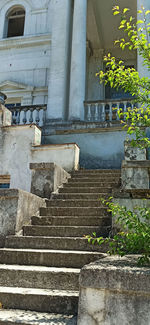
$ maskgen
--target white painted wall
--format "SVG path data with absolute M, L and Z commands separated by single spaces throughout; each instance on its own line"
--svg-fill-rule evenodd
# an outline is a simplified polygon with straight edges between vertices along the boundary
M 29 167 L 29 163 L 51 163 L 53 162 L 67 171 L 77 170 L 79 166 L 79 155 L 80 149 L 75 143 L 69 144 L 41 146 L 41 131 L 38 127 L 34 125 L 16 126 L 11 126 L 10 113 L 7 109 L 0 107 L 0 175 L 10 175 L 10 188 L 16 188 L 24 190 L 30 193 L 31 183 L 31 171 Z M 7 122 L 6 120 L 7 114 L 8 115 Z
M 50 66 L 50 43 L 51 35 L 50 37 L 51 25 L 51 0 L 18 0 L 6 1 L 1 0 L 0 5 L 0 60 L 1 64 L 0 69 L 0 84 L 7 80 L 27 85 L 33 87 L 33 91 L 31 94 L 31 100 L 30 104 L 43 104 L 47 102 L 47 91 L 48 77 Z M 5 19 L 8 10 L 15 5 L 22 5 L 25 9 L 26 13 L 25 20 L 24 36 L 4 39 Z M 9 97 L 11 102 L 15 102 L 15 95 L 17 102 L 20 97 L 20 102 L 24 105 L 29 103 L 25 95 L 20 94 L 20 88 L 16 89 L 15 93 L 10 94 L 7 87 L 3 89 Z M 45 87 L 45 94 L 42 93 L 41 87 Z
M 38 146 L 34 146 L 31 151 L 31 162 L 34 163 L 40 163 L 44 162 L 47 163 L 52 162 L 59 166 L 60 166 L 67 171 L 78 170 L 79 166 L 79 156 L 80 150 L 78 146 L 74 143 L 73 144 L 65 143 L 67 144 L 46 145 Z

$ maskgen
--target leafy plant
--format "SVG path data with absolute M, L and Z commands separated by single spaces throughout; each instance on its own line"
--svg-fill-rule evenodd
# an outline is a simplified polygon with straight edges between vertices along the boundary
M 146 128 L 150 126 L 150 79 L 147 77 L 140 77 L 139 72 L 133 68 L 129 67 L 127 68 L 122 60 L 118 61 L 115 57 L 112 57 L 110 53 L 104 57 L 104 61 L 106 66 L 106 72 L 101 71 L 97 74 L 100 79 L 100 83 L 110 84 L 111 87 L 117 89 L 122 88 L 125 92 L 129 92 L 132 97 L 132 108 L 128 108 L 127 112 L 119 111 L 119 116 L 122 120 L 123 125 L 127 128 L 127 134 L 132 135 L 131 142 L 132 146 L 139 146 L 139 142 L 141 147 L 150 147 L 150 141 L 146 134 Z M 143 7 L 137 13 L 142 17 L 137 22 L 133 17 L 129 15 L 129 9 L 125 8 L 121 12 L 119 6 L 114 6 L 113 11 L 114 15 L 120 15 L 121 19 L 119 29 L 123 30 L 125 37 L 115 41 L 115 44 L 119 46 L 123 51 L 126 47 L 130 50 L 137 50 L 139 54 L 143 59 L 143 64 L 150 72 L 150 24 L 147 18 L 150 14 L 150 10 L 145 11 Z
M 125 206 L 121 206 L 112 202 L 112 198 L 110 198 L 109 201 L 102 199 L 102 201 L 108 208 L 109 212 L 111 212 L 113 217 L 115 217 L 115 223 L 122 229 L 112 238 L 105 238 L 101 237 L 97 238 L 95 233 L 93 233 L 93 236 L 88 235 L 87 238 L 89 243 L 102 245 L 104 243 L 109 243 L 109 249 L 108 253 L 111 255 L 118 255 L 123 256 L 129 254 L 138 254 L 142 255 L 138 259 L 138 265 L 150 264 L 150 208 L 146 208 L 136 207 L 132 211 L 127 209 Z

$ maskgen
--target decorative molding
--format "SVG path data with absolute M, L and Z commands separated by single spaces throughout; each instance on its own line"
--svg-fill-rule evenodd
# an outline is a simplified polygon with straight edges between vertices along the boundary
M 37 14 L 47 13 L 48 9 L 49 8 L 38 8 L 40 9 L 35 9 L 31 11 L 31 13 L 32 15 Z
M 7 38 L 0 40 L 0 50 L 5 50 L 15 48 L 36 47 L 34 46 L 36 46 L 48 44 L 50 45 L 51 41 L 51 35 L 49 34 L 42 34 L 38 35 L 24 36 L 19 37 Z
M 29 92 L 33 91 L 34 87 L 33 86 L 29 86 L 21 83 L 17 83 L 13 81 L 5 80 L 7 81 L 5 81 L 1 83 L 0 84 L 0 90 L 11 91 L 20 90 L 31 91 Z
M 7 80 L 1 83 L 0 84 L 0 91 L 4 92 L 7 96 L 7 102 L 9 103 L 11 98 L 11 102 L 12 100 L 13 99 L 18 100 L 20 99 L 23 104 L 24 102 L 27 106 L 27 102 L 30 104 L 32 104 L 33 97 L 35 97 L 39 95 L 43 96 L 47 96 L 48 92 L 48 88 L 46 87 L 36 87 L 23 84 Z

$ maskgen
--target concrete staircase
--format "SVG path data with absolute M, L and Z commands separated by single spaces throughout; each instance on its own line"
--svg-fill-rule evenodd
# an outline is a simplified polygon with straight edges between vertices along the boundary
M 108 236 L 111 228 L 111 216 L 101 204 L 99 198 L 111 195 L 112 188 L 119 186 L 120 180 L 120 170 L 83 170 L 73 173 L 67 184 L 60 188 L 58 194 L 53 194 L 52 199 L 47 202 L 47 208 L 40 208 L 40 217 L 32 216 L 30 225 L 23 226 L 23 236 L 10 236 L 6 238 L 5 248 L 0 250 L 0 302 L 4 308 L 0 312 L 0 324 L 66 324 L 71 325 L 76 324 L 76 317 L 78 306 L 78 281 L 80 270 L 82 266 L 102 257 L 107 247 L 91 246 L 83 236 L 91 233 L 96 232 L 98 236 Z

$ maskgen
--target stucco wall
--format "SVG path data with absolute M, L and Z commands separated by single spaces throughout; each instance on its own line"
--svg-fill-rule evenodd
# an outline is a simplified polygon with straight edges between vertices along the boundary
M 55 145 L 49 144 L 51 145 L 34 146 L 32 149 L 31 154 L 31 162 L 36 163 L 40 163 L 44 162 L 46 163 L 51 162 L 55 163 L 65 169 L 66 171 L 77 170 L 79 166 L 79 154 L 80 150 L 78 146 L 74 143 L 67 143 L 62 145 L 57 144 Z
M 100 168 L 121 168 L 121 163 L 124 158 L 124 143 L 126 132 L 122 131 L 113 131 L 113 129 L 109 130 L 103 130 L 99 129 L 96 131 L 88 130 L 89 133 L 79 131 L 72 133 L 68 131 L 68 135 L 62 133 L 62 134 L 47 136 L 45 138 L 46 143 L 61 143 L 74 142 L 78 144 L 80 148 L 80 166 L 86 168 L 95 168 L 93 169 Z
M 41 139 L 41 132 L 36 126 L 32 125 L 33 126 L 16 126 L 10 127 L 12 126 L 4 127 L 2 129 L 3 133 L 3 154 L 0 158 L 0 174 L 5 175 L 9 174 L 11 176 L 10 181 L 10 188 L 18 188 L 23 189 L 30 192 L 31 176 L 31 172 L 29 168 L 29 164 L 31 161 L 31 149 L 32 145 L 39 144 Z
M 56 192 L 61 185 L 67 182 L 68 178 L 70 178 L 70 174 L 68 174 L 65 170 L 58 166 L 54 163 L 32 163 L 30 164 L 30 168 L 32 172 L 31 193 L 44 198 L 50 199 L 52 192 Z
M 41 145 L 41 130 L 36 126 L 34 125 L 10 126 L 11 120 L 10 121 L 11 116 L 10 111 L 4 108 L 4 106 L 0 106 L 0 171 L 0 175 L 10 175 L 10 188 L 19 188 L 26 191 L 30 192 L 31 186 L 31 176 L 30 163 L 55 163 L 59 166 L 63 168 L 67 171 L 77 170 L 79 166 L 79 156 L 80 150 L 78 146 L 74 143 L 63 144 L 57 145 Z M 7 114 L 8 116 L 8 122 L 7 119 Z
M 11 234 L 12 235 L 21 231 L 23 225 L 28 224 L 32 215 L 37 215 L 39 212 L 39 208 L 41 207 L 45 207 L 46 205 L 45 200 L 37 196 L 27 192 L 20 190 L 9 189 L 5 190 L 0 189 L 0 244 L 1 246 L 1 239 L 6 236 Z
M 149 325 L 150 315 L 149 303 L 150 299 L 150 269 L 147 267 L 139 267 L 136 265 L 138 257 L 132 256 L 122 258 L 118 257 L 110 257 L 99 260 L 86 266 L 81 270 L 80 279 L 80 293 L 79 302 L 78 325 L 118 325 L 122 324 L 143 325 Z

